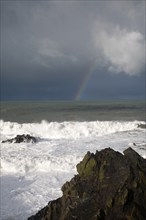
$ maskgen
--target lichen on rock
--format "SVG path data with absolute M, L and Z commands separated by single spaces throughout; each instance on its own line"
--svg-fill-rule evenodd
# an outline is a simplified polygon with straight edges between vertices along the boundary
M 27 219 L 30 220 L 99 220 L 146 220 L 146 160 L 139 155 L 131 148 L 129 148 L 122 154 L 109 148 L 95 153 L 95 154 L 88 152 L 83 159 L 77 166 L 78 175 L 74 176 L 70 182 L 66 182 L 62 187 L 63 196 L 56 200 L 49 202 L 49 204 L 35 215 Z

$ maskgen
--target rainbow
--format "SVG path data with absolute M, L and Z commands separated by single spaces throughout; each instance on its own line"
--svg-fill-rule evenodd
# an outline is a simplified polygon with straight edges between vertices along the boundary
M 74 100 L 78 101 L 82 98 L 82 94 L 83 95 L 85 90 L 86 90 L 88 83 L 91 78 L 92 74 L 93 74 L 95 69 L 96 69 L 97 63 L 96 61 L 94 64 L 95 65 L 92 65 L 87 73 L 84 78 L 81 84 L 80 83 L 80 87 L 79 87 L 75 96 Z

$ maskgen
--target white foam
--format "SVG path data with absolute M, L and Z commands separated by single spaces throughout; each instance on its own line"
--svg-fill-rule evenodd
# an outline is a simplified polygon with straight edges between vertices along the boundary
M 3 220 L 25 220 L 30 216 L 46 205 L 51 200 L 62 196 L 61 187 L 67 180 L 69 181 L 76 173 L 76 165 L 83 157 L 87 151 L 95 152 L 96 150 L 100 150 L 107 147 L 110 147 L 118 151 L 123 152 L 129 145 L 133 148 L 142 156 L 146 158 L 145 141 L 145 130 L 143 129 L 137 128 L 137 124 L 145 122 L 117 122 L 108 121 L 104 122 L 100 121 L 90 122 L 64 122 L 60 123 L 56 122 L 49 123 L 43 120 L 41 123 L 23 124 L 14 123 L 1 121 L 1 139 L 4 140 L 15 136 L 18 134 L 23 134 L 27 133 L 42 138 L 37 144 L 29 143 L 11 144 L 5 143 L 1 144 L 1 215 L 0 219 Z
M 95 137 L 113 133 L 123 131 L 133 130 L 136 129 L 138 124 L 143 122 L 136 121 L 132 122 L 106 121 L 98 121 L 84 122 L 80 122 L 68 121 L 60 123 L 58 122 L 51 122 L 43 121 L 40 123 L 27 123 L 21 124 L 14 122 L 4 122 L 2 119 L 0 122 L 1 136 L 2 140 L 5 136 L 11 137 L 14 136 L 18 134 L 22 134 L 29 133 L 29 134 L 43 138 L 56 139 L 68 139 L 72 138 L 74 139 L 84 137 Z

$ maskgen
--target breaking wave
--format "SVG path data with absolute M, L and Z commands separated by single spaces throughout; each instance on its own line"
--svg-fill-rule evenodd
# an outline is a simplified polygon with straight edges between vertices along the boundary
M 28 133 L 37 137 L 51 139 L 74 139 L 88 137 L 93 137 L 102 136 L 108 134 L 124 131 L 128 131 L 138 129 L 138 124 L 143 123 L 145 122 L 137 121 L 132 122 L 118 121 L 104 121 L 76 122 L 72 121 L 58 122 L 48 122 L 44 120 L 39 123 L 25 123 L 21 124 L 14 122 L 6 122 L 2 120 L 0 120 L 0 128 L 1 138 L 6 137 L 12 137 L 18 134 L 26 134 Z

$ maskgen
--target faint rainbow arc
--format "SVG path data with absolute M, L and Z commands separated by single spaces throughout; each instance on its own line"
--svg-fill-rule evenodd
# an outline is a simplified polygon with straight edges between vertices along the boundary
M 96 67 L 97 63 L 98 62 L 94 62 L 94 64 L 90 67 L 89 71 L 85 76 L 81 84 L 80 85 L 80 86 L 75 96 L 74 100 L 79 101 L 81 98 L 81 96 L 86 88 L 86 86 L 88 82 L 91 77 L 92 74 Z

